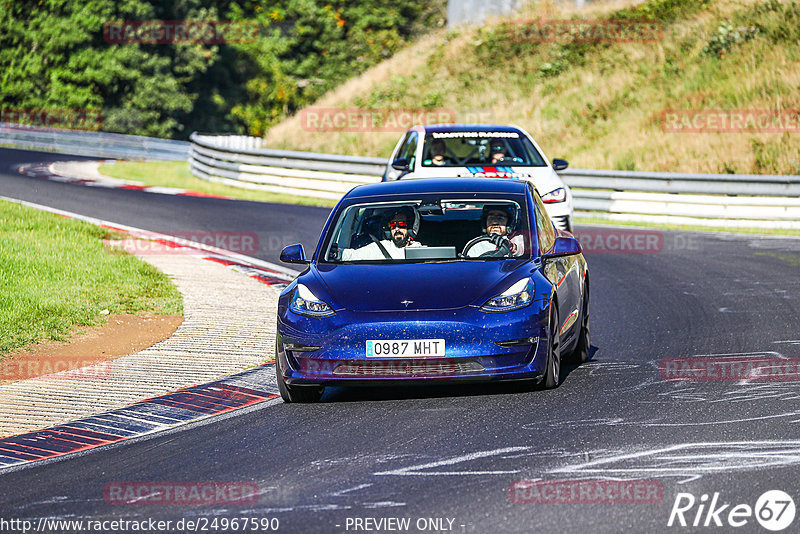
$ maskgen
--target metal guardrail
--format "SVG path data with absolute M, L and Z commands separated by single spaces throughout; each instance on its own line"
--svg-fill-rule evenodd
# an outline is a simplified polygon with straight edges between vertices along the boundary
M 8 123 L 0 123 L 0 145 L 10 146 L 18 148 L 40 150 L 102 158 L 129 159 L 187 160 L 191 143 L 186 142 L 140 136 L 101 132 L 32 127 Z
M 559 173 L 567 182 L 570 187 L 581 188 L 646 191 L 669 193 L 677 193 L 737 195 L 800 196 L 800 176 L 782 175 L 704 174 L 598 170 L 568 169 Z
M 620 221 L 681 224 L 713 227 L 743 227 L 800 229 L 800 176 L 782 175 L 733 175 L 668 173 L 572 169 L 559 173 L 572 190 L 576 215 Z
M 474 24 L 483 22 L 489 15 L 506 15 L 512 13 L 522 7 L 523 3 L 521 0 L 449 0 L 447 7 L 447 24 L 448 28 L 452 28 L 462 24 L 470 23 Z M 556 0 L 556 2 L 564 4 L 571 4 L 578 8 L 584 8 L 586 4 L 598 0 Z
M 237 136 L 232 139 L 225 139 L 229 136 L 211 136 L 194 133 L 189 137 L 192 143 L 189 158 L 191 172 L 197 177 L 240 187 L 325 199 L 338 199 L 353 187 L 363 184 L 379 182 L 387 161 L 382 158 L 347 156 L 258 148 L 253 147 L 262 139 Z
M 191 143 L 111 133 L 28 127 L 0 122 L 0 145 L 75 154 L 101 158 L 188 160 L 193 174 L 198 177 L 239 187 L 336 200 L 355 185 L 378 182 L 386 164 L 385 158 L 347 156 L 262 148 L 262 139 L 248 136 L 215 136 L 192 133 Z M 776 175 L 739 175 L 695 174 L 569 169 L 558 173 L 572 189 L 576 214 L 619 221 L 679 223 L 713 227 L 726 226 L 781 228 L 800 228 L 800 176 Z
M 569 169 L 558 173 L 572 189 L 576 214 L 619 221 L 676 223 L 715 227 L 736 227 L 800 228 L 800 176 L 766 175 L 693 174 Z M 236 186 L 318 198 L 337 199 L 354 186 L 379 181 L 386 164 L 386 159 L 335 155 L 260 148 L 261 139 L 241 136 L 220 136 L 195 134 L 191 136 L 190 166 L 195 176 Z

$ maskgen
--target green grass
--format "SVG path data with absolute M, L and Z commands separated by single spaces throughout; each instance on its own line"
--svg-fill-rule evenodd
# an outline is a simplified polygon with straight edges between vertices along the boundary
M 397 109 L 450 109 L 458 123 L 478 112 L 478 122 L 517 124 L 532 133 L 548 156 L 566 158 L 573 168 L 608 169 L 633 169 L 644 171 L 777 174 L 800 174 L 800 141 L 797 133 L 743 132 L 672 132 L 662 120 L 662 110 L 795 110 L 800 108 L 800 2 L 769 0 L 652 0 L 618 8 L 615 1 L 591 4 L 578 15 L 549 2 L 533 2 L 512 18 L 491 20 L 481 27 L 463 27 L 411 46 L 415 59 L 387 60 L 392 68 L 374 69 L 323 97 L 315 106 L 328 108 Z M 654 20 L 664 33 L 651 41 L 583 43 L 579 42 L 548 43 L 514 38 L 521 21 L 585 16 L 600 21 Z M 388 156 L 402 132 L 348 132 L 308 131 L 297 115 L 272 128 L 265 137 L 269 147 L 343 154 Z
M 106 318 L 99 313 L 107 309 L 111 314 L 130 313 L 182 314 L 182 297 L 168 277 L 150 265 L 124 252 L 108 252 L 102 240 L 117 237 L 108 230 L 79 221 L 72 220 L 5 201 L 0 201 L 0 321 L 0 355 L 42 340 L 64 340 L 76 327 L 102 324 Z
M 180 162 L 148 161 L 149 162 L 131 161 L 100 165 L 99 169 L 101 173 L 114 178 L 135 181 L 151 186 L 171 187 L 186 189 L 203 193 L 224 196 L 244 200 L 290 204 L 298 204 L 329 207 L 335 205 L 335 200 L 311 198 L 285 194 L 239 188 L 200 179 L 191 174 L 188 163 Z
M 771 257 L 788 264 L 792 267 L 796 268 L 800 267 L 800 256 L 789 254 L 783 254 L 775 252 L 754 252 L 753 255 L 758 256 L 767 257 Z

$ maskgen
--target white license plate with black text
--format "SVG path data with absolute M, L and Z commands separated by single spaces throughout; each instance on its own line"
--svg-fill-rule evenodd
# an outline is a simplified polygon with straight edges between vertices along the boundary
M 441 357 L 445 356 L 445 339 L 418 339 L 414 340 L 366 340 L 366 357 L 371 358 L 436 357 Z

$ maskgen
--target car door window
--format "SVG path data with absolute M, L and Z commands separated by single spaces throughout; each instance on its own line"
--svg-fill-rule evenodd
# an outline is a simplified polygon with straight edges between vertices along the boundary
M 407 137 L 397 156 L 398 159 L 403 158 L 408 160 L 408 167 L 410 171 L 414 169 L 417 145 L 418 145 L 418 132 L 410 132 Z
M 540 253 L 543 253 L 551 249 L 555 241 L 556 235 L 554 226 L 546 211 L 542 202 L 538 194 L 534 191 L 533 196 L 535 204 L 534 209 L 536 221 L 536 227 L 539 243 Z

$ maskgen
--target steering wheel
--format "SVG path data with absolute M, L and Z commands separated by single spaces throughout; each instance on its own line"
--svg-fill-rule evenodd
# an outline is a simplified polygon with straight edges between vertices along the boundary
M 505 244 L 501 247 L 496 250 L 494 250 L 475 256 L 469 256 L 469 250 L 479 243 L 484 242 L 488 242 L 494 244 L 491 236 L 479 236 L 469 241 L 465 246 L 461 254 L 465 257 L 482 257 L 486 255 L 490 255 L 495 256 L 499 252 L 505 248 L 505 253 L 499 256 L 505 256 L 510 254 L 510 250 Z

